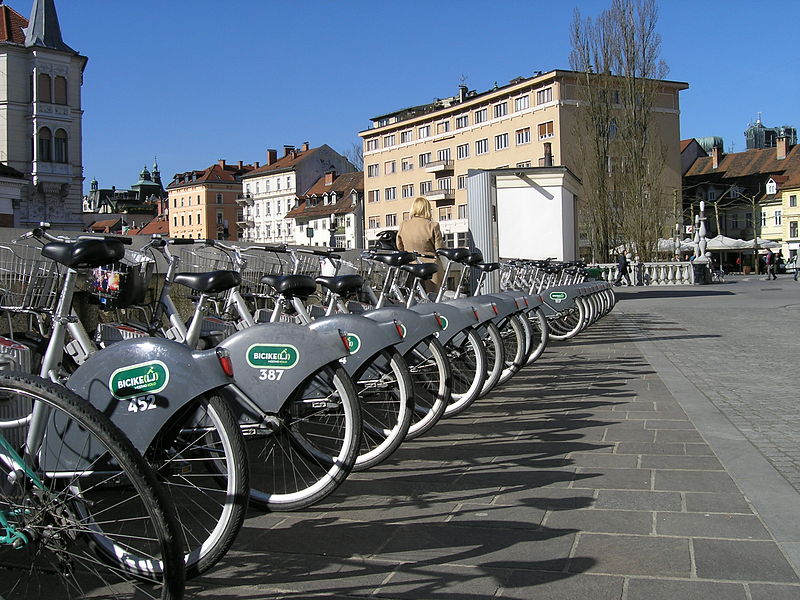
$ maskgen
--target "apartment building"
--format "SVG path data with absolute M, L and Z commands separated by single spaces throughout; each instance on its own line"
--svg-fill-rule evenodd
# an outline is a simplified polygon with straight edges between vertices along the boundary
M 176 174 L 171 183 L 167 186 L 170 235 L 177 238 L 222 239 L 236 240 L 240 239 L 239 230 L 236 223 L 241 220 L 241 207 L 236 203 L 242 188 L 241 177 L 253 170 L 259 165 L 243 164 L 242 160 L 235 164 L 227 164 L 225 160 L 220 160 L 203 170 L 195 170 Z
M 363 214 L 363 172 L 353 172 L 340 175 L 330 170 L 322 176 L 306 193 L 298 197 L 298 205 L 286 215 L 286 219 L 292 219 L 296 226 L 295 244 L 305 246 L 327 246 L 348 249 L 363 248 L 364 223 Z
M 566 166 L 579 177 L 581 171 L 577 151 L 576 116 L 579 94 L 577 72 L 555 70 L 527 78 L 517 78 L 505 85 L 479 93 L 461 85 L 456 96 L 374 117 L 370 129 L 360 132 L 364 152 L 366 238 L 371 242 L 382 229 L 395 229 L 407 217 L 414 197 L 424 196 L 435 204 L 434 217 L 439 220 L 443 234 L 450 245 L 466 245 L 469 225 L 467 210 L 467 178 L 469 169 L 521 168 L 534 166 Z M 673 190 L 681 187 L 678 92 L 688 87 L 686 83 L 662 81 L 656 105 L 657 139 L 667 149 L 663 176 L 664 186 Z
M 298 243 L 297 227 L 293 218 L 286 218 L 288 213 L 297 206 L 298 195 L 302 195 L 328 171 L 347 173 L 355 170 L 352 164 L 344 157 L 325 144 L 315 148 L 309 148 L 309 143 L 305 141 L 299 149 L 289 145 L 284 145 L 284 154 L 279 158 L 275 149 L 267 149 L 267 162 L 243 176 L 238 202 L 242 209 L 242 217 L 238 224 L 242 229 L 242 240 L 264 243 Z M 300 232 L 301 239 L 304 232 Z

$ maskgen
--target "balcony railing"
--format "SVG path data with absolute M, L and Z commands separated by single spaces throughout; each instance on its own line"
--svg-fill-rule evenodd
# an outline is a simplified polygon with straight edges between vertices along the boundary
M 239 227 L 243 229 L 250 228 L 254 227 L 255 225 L 254 221 L 252 220 L 240 220 L 236 222 Z
M 425 169 L 427 173 L 433 173 L 443 171 L 450 171 L 454 170 L 454 161 L 449 159 L 450 160 L 441 160 L 430 162 L 425 165 Z
M 236 199 L 237 204 L 244 206 L 253 206 L 254 202 L 251 193 L 246 193 L 242 194 L 239 194 Z
M 451 189 L 434 189 L 426 193 L 428 200 L 437 202 L 438 201 L 455 200 L 455 190 Z

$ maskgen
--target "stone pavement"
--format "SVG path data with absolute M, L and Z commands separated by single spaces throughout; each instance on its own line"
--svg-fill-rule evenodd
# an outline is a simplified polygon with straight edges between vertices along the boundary
M 791 387 L 782 390 L 764 375 L 772 363 L 761 351 L 736 359 L 740 337 L 753 346 L 772 328 L 780 335 L 790 324 L 778 307 L 786 303 L 762 281 L 693 288 L 622 290 L 616 311 L 572 341 L 553 345 L 535 366 L 524 369 L 506 387 L 477 402 L 466 414 L 443 422 L 425 437 L 405 444 L 390 462 L 364 473 L 352 475 L 331 499 L 310 510 L 287 514 L 251 513 L 233 550 L 213 572 L 189 584 L 188 597 L 229 599 L 300 598 L 500 598 L 580 600 L 800 599 L 797 544 L 800 540 L 800 495 L 753 444 L 742 430 L 758 424 L 758 413 L 766 409 L 769 432 L 786 432 L 773 446 L 789 457 L 790 438 L 800 432 L 779 422 L 780 412 L 790 408 Z M 752 302 L 763 303 L 766 297 L 778 324 L 763 325 L 762 311 L 749 309 Z M 779 281 L 788 297 L 800 292 Z M 794 405 L 789 424 L 800 409 Z

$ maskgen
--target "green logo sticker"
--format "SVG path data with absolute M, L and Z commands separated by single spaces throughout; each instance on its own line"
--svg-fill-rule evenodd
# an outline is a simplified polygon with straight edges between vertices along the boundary
M 567 293 L 562 291 L 553 291 L 555 292 L 550 292 L 549 296 L 551 300 L 553 300 L 558 303 L 559 303 L 567 298 Z
M 348 344 L 348 349 L 350 354 L 354 354 L 358 352 L 361 345 L 361 341 L 359 336 L 355 334 L 347 334 L 346 337 Z
M 449 324 L 448 320 L 445 316 L 439 315 L 439 319 L 441 326 L 441 330 L 446 330 Z
M 260 369 L 291 369 L 298 363 L 299 357 L 299 351 L 293 345 L 283 344 L 254 344 L 248 348 L 246 355 L 247 363 L 252 367 Z
M 108 386 L 113 396 L 119 399 L 126 399 L 136 396 L 147 394 L 155 394 L 163 390 L 169 382 L 169 370 L 163 362 L 156 360 L 120 368 L 111 373 Z

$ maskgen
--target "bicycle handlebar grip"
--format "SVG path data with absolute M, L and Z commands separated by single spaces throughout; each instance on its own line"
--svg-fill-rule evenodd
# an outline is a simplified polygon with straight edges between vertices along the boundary
M 187 245 L 194 244 L 196 240 L 195 240 L 191 238 L 173 238 L 169 240 L 169 243 L 175 245 Z

